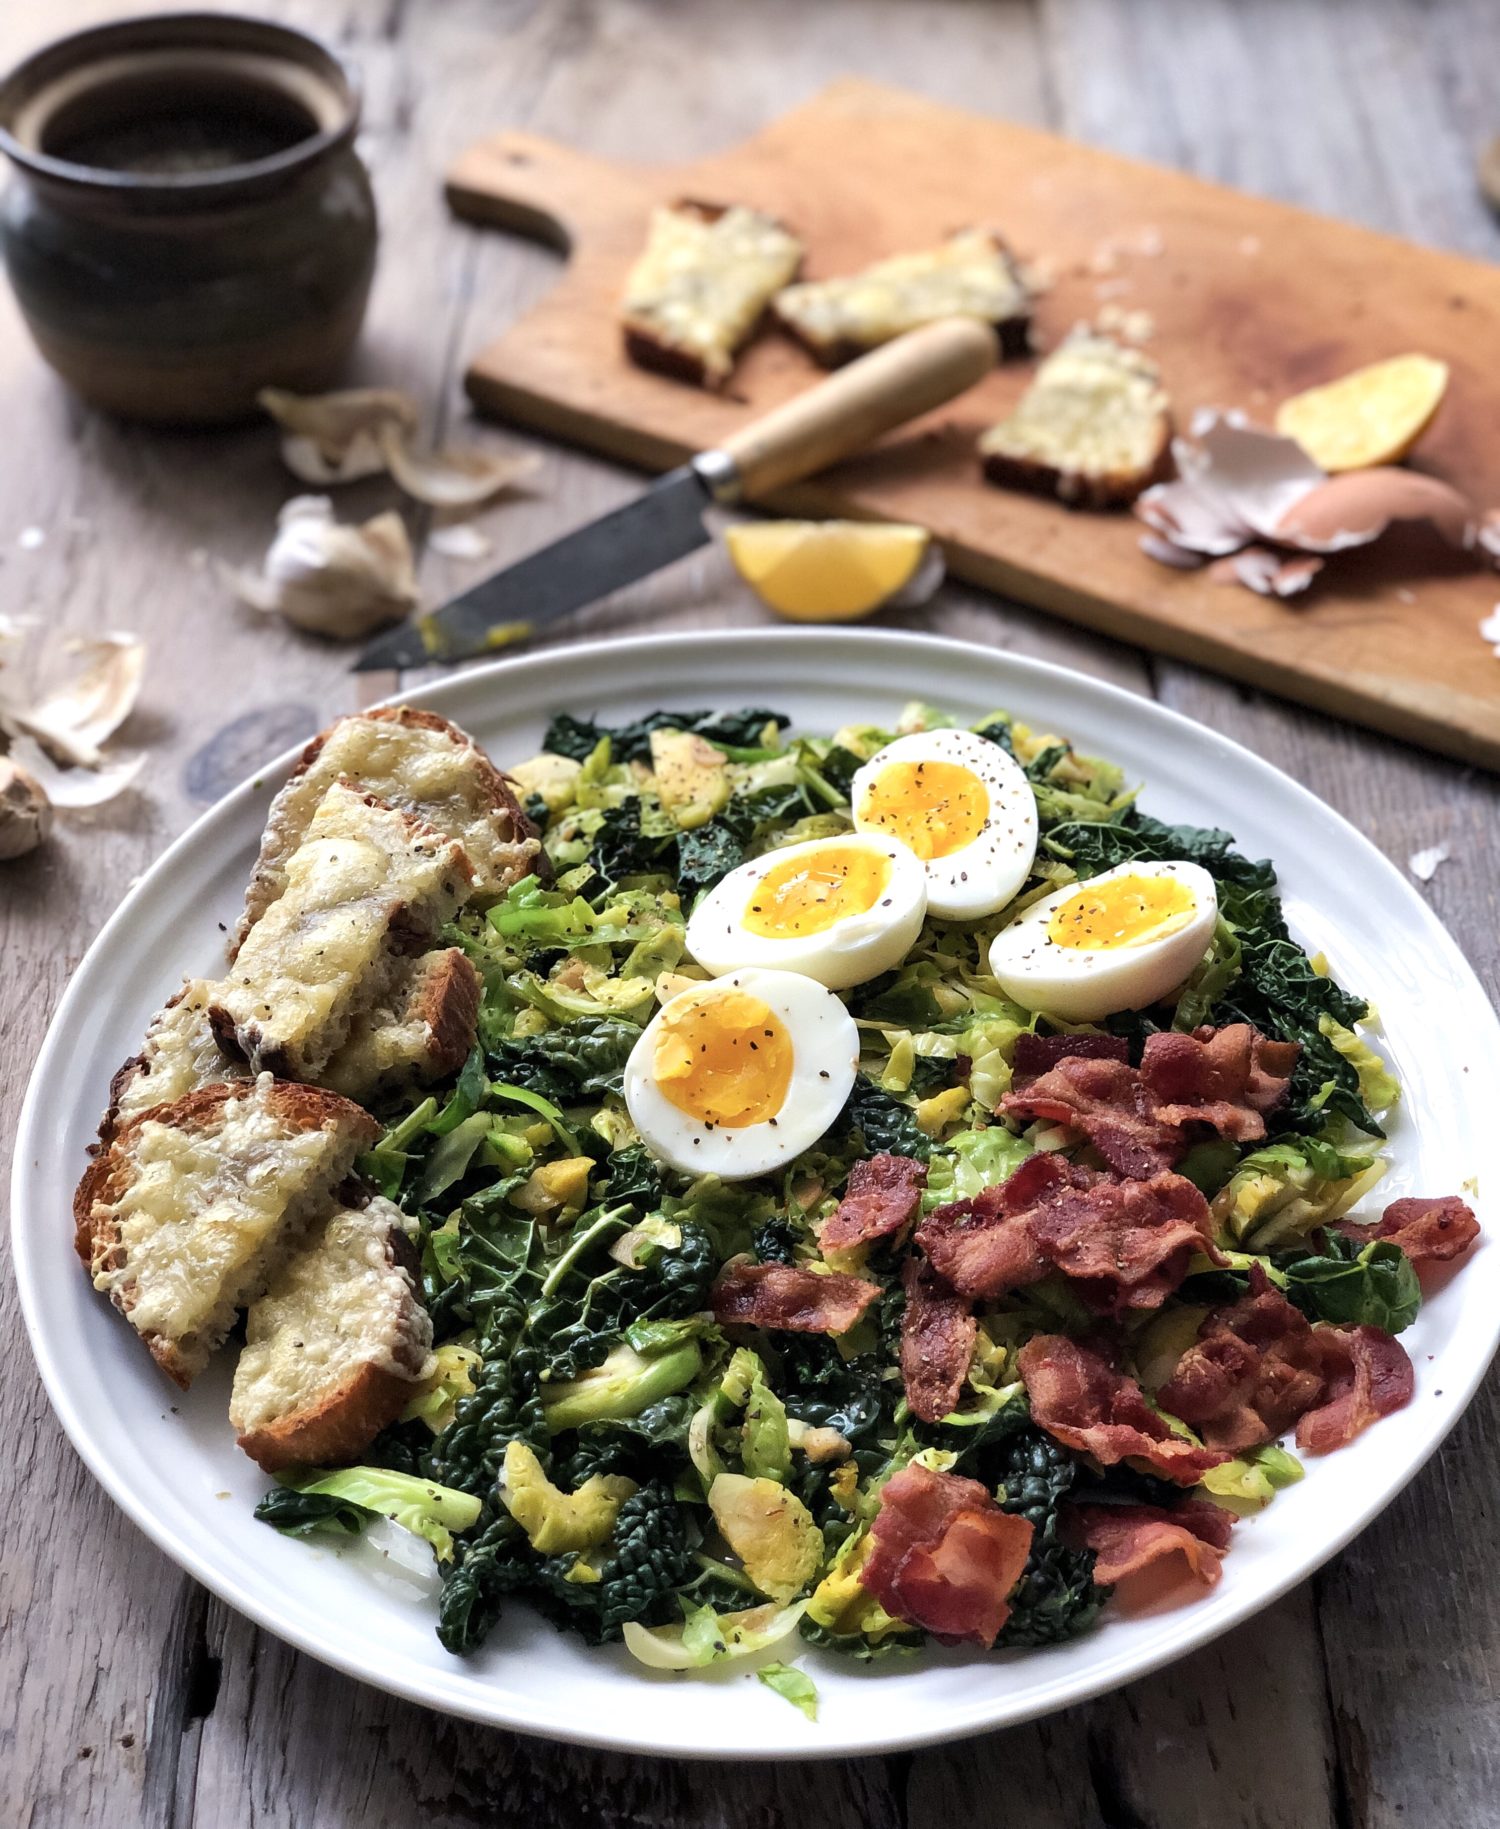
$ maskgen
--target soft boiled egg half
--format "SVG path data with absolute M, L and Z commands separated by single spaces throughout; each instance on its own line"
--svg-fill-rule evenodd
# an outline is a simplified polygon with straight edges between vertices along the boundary
M 624 1094 L 630 1117 L 651 1151 L 679 1172 L 741 1179 L 778 1170 L 812 1145 L 833 1125 L 853 1088 L 859 1060 L 859 1031 L 840 999 L 810 977 L 750 967 L 686 989 L 669 1000 L 643 1032 L 625 1065 Z
M 920 932 L 928 902 L 925 869 L 914 853 L 894 839 L 856 833 L 793 844 L 748 862 L 728 874 L 695 908 L 686 928 L 686 948 L 705 969 L 718 975 L 746 966 L 761 966 L 799 973 L 835 990 L 854 986 L 898 966 Z
M 859 831 L 897 840 L 921 861 L 927 878 L 928 907 L 943 919 L 972 920 L 997 911 L 1014 897 L 1029 873 L 1037 847 L 1038 823 L 1033 790 L 1019 764 L 998 745 L 968 730 L 941 729 L 900 737 L 881 750 L 854 775 L 851 794 L 854 822 Z
M 1033 903 L 995 937 L 989 952 L 990 970 L 1009 997 L 1025 1008 L 1075 1022 L 1091 1022 L 1120 1011 L 1149 1007 L 1184 982 L 1209 948 L 1218 916 L 1214 879 L 1199 866 L 1184 861 L 1128 863 L 1052 893 Z

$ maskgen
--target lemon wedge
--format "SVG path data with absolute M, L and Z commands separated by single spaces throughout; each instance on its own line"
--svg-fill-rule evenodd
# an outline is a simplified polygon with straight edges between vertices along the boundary
M 1448 365 L 1438 360 L 1413 353 L 1380 362 L 1290 398 L 1277 410 L 1275 430 L 1296 440 L 1319 466 L 1332 473 L 1394 463 L 1407 454 L 1430 424 L 1444 396 L 1449 376 Z
M 788 620 L 800 622 L 841 622 L 857 620 L 877 609 L 913 585 L 932 551 L 931 537 L 924 528 L 905 524 L 834 521 L 812 522 L 773 520 L 738 523 L 725 531 L 725 546 L 735 570 L 766 606 Z

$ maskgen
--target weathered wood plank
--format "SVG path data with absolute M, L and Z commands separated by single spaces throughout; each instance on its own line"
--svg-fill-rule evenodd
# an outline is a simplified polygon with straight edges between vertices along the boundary
M 1417 1487 L 1319 1581 L 1321 1646 L 1309 1589 L 1181 1666 L 1057 1720 L 909 1759 L 773 1771 L 689 1767 L 553 1748 L 447 1722 L 329 1673 L 203 1597 L 120 1518 L 68 1451 L 35 1383 L 7 1284 L 0 1301 L 0 1364 L 8 1375 L 19 1509 L 8 1513 L 0 1589 L 0 1815 L 34 1825 L 363 1822 L 783 1825 L 933 1824 L 956 1815 L 1031 1828 L 1383 1825 L 1442 1817 L 1460 1829 L 1490 1821 L 1500 1727 L 1493 1710 L 1496 1607 L 1483 1558 L 1494 1504 L 1495 1414 L 1478 1405 Z M 1464 160 L 1492 104 L 1480 76 L 1498 29 L 1482 0 L 1429 6 L 1420 43 L 1394 0 L 1315 10 L 1231 0 L 1171 0 L 1149 11 L 1097 0 L 1016 9 L 856 0 L 667 9 L 638 0 L 536 7 L 449 0 L 442 8 L 291 0 L 274 10 L 344 42 L 364 64 L 387 247 L 361 372 L 406 382 L 457 420 L 460 359 L 547 287 L 546 254 L 445 223 L 435 200 L 443 163 L 481 130 L 525 123 L 614 155 L 681 156 L 729 140 L 850 68 L 1434 239 L 1486 250 Z M 0 301 L 0 385 L 9 436 L 0 463 L 0 601 L 13 613 L 36 601 L 68 628 L 136 625 L 155 642 L 148 692 L 133 729 L 158 760 L 149 788 L 0 882 L 0 1059 L 24 1066 L 71 966 L 125 885 L 221 787 L 353 698 L 341 653 L 256 623 L 225 604 L 192 555 L 251 558 L 290 487 L 263 432 L 168 441 L 101 426 L 67 402 L 25 347 L 8 300 Z M 1495 799 L 1454 770 L 1172 668 L 1160 671 L 1162 696 L 1290 767 L 1397 855 L 1440 836 L 1456 850 L 1429 893 L 1495 983 Z M 762 620 L 712 553 L 579 618 L 576 633 Z M 951 591 L 933 610 L 905 621 L 1054 658 L 1143 690 L 1149 678 L 1134 654 Z M 624 497 L 634 479 L 556 452 L 532 493 L 486 517 L 499 560 Z M 117 11 L 109 0 L 27 0 L 0 13 L 0 61 L 52 31 Z M 434 594 L 462 583 L 471 569 L 427 554 L 423 574 Z M 12 1132 L 20 1075 L 0 1084 L 0 1138 Z M 38 554 L 17 553 L 13 535 L 28 524 L 50 530 Z

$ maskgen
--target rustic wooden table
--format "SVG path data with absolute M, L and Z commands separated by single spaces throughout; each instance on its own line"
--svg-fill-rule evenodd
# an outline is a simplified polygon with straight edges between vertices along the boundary
M 1500 1821 L 1500 1600 L 1492 1577 L 1499 1411 L 1492 1385 L 1412 1488 L 1352 1547 L 1260 1619 L 1156 1677 L 1047 1722 L 917 1755 L 780 1769 L 676 1764 L 558 1748 L 446 1720 L 335 1675 L 223 1608 L 160 1556 L 96 1488 L 61 1435 L 34 1374 L 8 1278 L 1 1289 L 6 1489 L 0 1598 L 0 1822 L 76 1826 L 501 1824 L 906 1826 L 967 1822 L 1126 1829 L 1357 1829 L 1433 1823 L 1472 1829 Z M 551 256 L 448 221 L 438 191 L 445 160 L 486 129 L 521 124 L 618 156 L 678 158 L 728 142 L 844 71 L 876 77 L 1491 258 L 1500 239 L 1473 188 L 1473 151 L 1491 131 L 1500 16 L 1486 0 L 1156 0 L 824 0 L 696 1 L 654 0 L 262 0 L 272 11 L 329 36 L 362 65 L 367 91 L 365 142 L 384 212 L 384 257 L 360 371 L 414 388 L 447 424 L 464 417 L 458 378 L 465 355 L 547 290 Z M 0 1138 L 7 1139 L 44 1024 L 77 959 L 129 882 L 194 815 L 259 763 L 355 702 L 345 654 L 233 609 L 213 583 L 204 555 L 250 560 L 289 489 L 268 433 L 152 436 L 102 422 L 67 398 L 35 357 L 6 297 L 0 311 L 0 606 L 39 612 L 59 634 L 129 626 L 153 644 L 143 705 L 123 734 L 152 754 L 144 785 L 0 879 Z M 1327 798 L 1397 860 L 1440 840 L 1453 854 L 1426 890 L 1492 989 L 1500 982 L 1500 793 L 1494 780 L 953 588 L 912 624 L 1053 659 L 1158 698 L 1263 753 Z M 763 616 L 710 555 L 579 618 L 569 633 L 758 623 Z M 622 499 L 638 479 L 571 453 L 546 448 L 539 487 L 486 519 L 501 556 Z M 12 0 L 0 10 L 0 63 L 57 32 L 125 10 L 109 0 Z M 422 579 L 435 598 L 475 569 L 427 552 Z M 362 485 L 350 506 L 384 505 L 378 485 Z

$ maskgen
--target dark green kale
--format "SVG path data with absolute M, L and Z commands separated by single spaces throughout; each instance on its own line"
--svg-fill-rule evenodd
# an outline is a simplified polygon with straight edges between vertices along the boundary
M 788 1219 L 779 1215 L 765 1222 L 754 1234 L 753 1250 L 757 1260 L 763 1263 L 777 1263 L 789 1265 L 795 1262 L 795 1248 L 802 1235 L 800 1229 Z
M 887 1152 L 925 1161 L 931 1154 L 932 1142 L 919 1127 L 911 1107 L 861 1073 L 834 1128 L 834 1134 L 858 1133 L 867 1154 Z
M 1075 1637 L 1092 1625 L 1111 1590 L 1094 1585 L 1094 1551 L 1069 1548 L 1060 1538 L 1059 1509 L 1072 1493 L 1080 1471 L 1077 1456 L 1035 1426 L 1017 1432 L 994 1458 L 991 1469 L 999 1475 L 995 1482 L 1003 1508 L 1027 1519 L 1034 1527 L 1029 1557 L 1011 1598 L 1011 1612 L 996 1644 L 1003 1647 L 1031 1647 L 1053 1644 Z
M 540 832 L 546 829 L 550 815 L 546 801 L 540 793 L 532 793 L 527 795 L 523 803 L 523 810 L 526 816 Z
M 577 1432 L 575 1447 L 559 1461 L 555 1480 L 564 1490 L 573 1491 L 594 1473 L 622 1473 L 643 1482 L 661 1468 L 663 1458 L 685 1464 L 688 1458 L 687 1436 L 696 1405 L 690 1392 L 681 1392 L 658 1401 L 633 1418 L 589 1423 Z
M 818 772 L 824 781 L 846 801 L 851 797 L 853 777 L 863 765 L 862 759 L 852 751 L 840 745 L 834 744 L 819 765 Z
M 873 1642 L 860 1634 L 838 1634 L 812 1620 L 805 1614 L 799 1622 L 799 1634 L 803 1640 L 817 1649 L 835 1652 L 861 1662 L 875 1661 L 893 1655 L 909 1654 L 921 1649 L 925 1636 L 919 1632 L 904 1634 L 891 1633 Z
M 659 1167 L 643 1144 L 636 1144 L 614 1151 L 608 1158 L 600 1189 L 600 1198 L 610 1205 L 631 1204 L 644 1214 L 658 1207 L 664 1195 L 664 1186 Z
M 438 1639 L 452 1655 L 466 1655 L 478 1649 L 496 1625 L 507 1597 L 528 1590 L 535 1578 L 534 1563 L 524 1531 L 507 1512 L 496 1504 L 471 1534 L 455 1539 L 455 1560 L 445 1568 L 439 1604 Z
M 677 839 L 675 832 L 642 833 L 642 803 L 639 796 L 632 796 L 617 805 L 606 809 L 589 853 L 588 862 L 598 877 L 608 884 L 616 884 L 628 877 L 673 873 Z
M 658 711 L 615 727 L 562 713 L 548 725 L 542 746 L 546 751 L 580 761 L 587 760 L 602 738 L 610 738 L 612 762 L 650 761 L 650 734 L 659 730 L 691 731 L 727 749 L 762 749 L 768 724 L 779 730 L 791 721 L 783 714 L 758 707 L 735 711 Z
M 620 1507 L 598 1582 L 581 1583 L 567 1579 L 578 1558 L 569 1554 L 542 1559 L 534 1571 L 535 1598 L 555 1621 L 595 1644 L 618 1639 L 627 1620 L 652 1627 L 680 1618 L 676 1592 L 691 1580 L 696 1568 L 686 1514 L 665 1482 L 653 1481 L 640 1486 Z
M 1388 1239 L 1362 1244 L 1331 1231 L 1325 1234 L 1325 1250 L 1283 1262 L 1286 1296 L 1312 1319 L 1343 1325 L 1371 1325 L 1396 1335 L 1414 1322 L 1421 1305 L 1421 1288 L 1414 1268 L 1404 1252 Z
M 328 1532 L 358 1536 L 375 1515 L 364 1507 L 329 1494 L 303 1493 L 277 1486 L 270 1489 L 255 1507 L 254 1517 L 289 1536 L 299 1537 Z
M 1024 772 L 1032 783 L 1044 783 L 1048 781 L 1059 764 L 1070 755 L 1069 746 L 1063 743 L 1056 743 L 1043 748 L 1025 767 Z
M 507 1038 L 489 1049 L 488 1066 L 493 1078 L 536 1093 L 558 1105 L 565 1107 L 598 1100 L 607 1092 L 619 1092 L 625 1063 L 640 1034 L 640 1028 L 619 1018 L 582 1016 L 539 1035 Z
M 955 1059 L 938 1056 L 917 1056 L 913 1064 L 912 1074 L 908 1090 L 911 1096 L 918 1099 L 929 1097 L 955 1084 Z
M 690 912 L 698 897 L 744 862 L 754 829 L 754 817 L 732 801 L 729 806 L 702 825 L 678 835 L 676 872 L 678 893 L 683 909 Z
M 1010 754 L 1014 754 L 1012 727 L 1011 722 L 1004 718 L 997 718 L 979 729 L 977 734 L 996 744 Z

